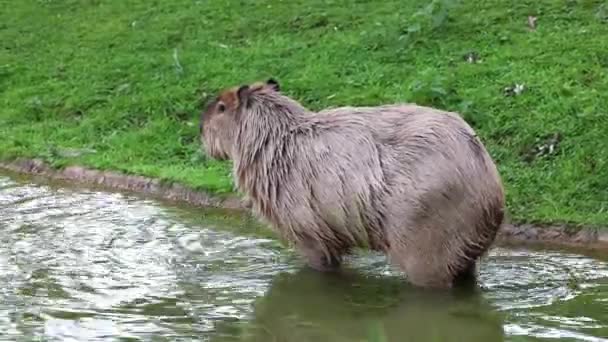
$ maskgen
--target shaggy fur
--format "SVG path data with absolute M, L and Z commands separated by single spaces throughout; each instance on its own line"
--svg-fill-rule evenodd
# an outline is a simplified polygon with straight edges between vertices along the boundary
M 209 155 L 218 159 L 232 159 L 235 184 L 251 200 L 254 211 L 267 221 L 307 259 L 309 265 L 318 270 L 328 270 L 339 267 L 343 256 L 356 247 L 368 248 L 386 253 L 391 261 L 402 269 L 412 284 L 425 287 L 450 288 L 459 279 L 474 275 L 477 259 L 489 249 L 503 221 L 504 197 L 502 184 L 495 164 L 471 127 L 458 114 L 410 104 L 399 104 L 374 107 L 341 107 L 314 113 L 280 92 L 277 81 L 269 81 L 227 89 L 208 105 L 201 119 L 201 140 Z

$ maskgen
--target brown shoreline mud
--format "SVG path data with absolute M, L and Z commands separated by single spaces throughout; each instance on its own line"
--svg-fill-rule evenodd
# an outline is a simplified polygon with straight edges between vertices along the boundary
M 41 176 L 49 179 L 91 185 L 97 185 L 111 190 L 126 191 L 176 202 L 181 202 L 196 206 L 208 207 L 244 211 L 248 210 L 248 204 L 236 195 L 222 196 L 215 196 L 199 190 L 195 190 L 179 184 L 166 184 L 157 179 L 141 176 L 124 174 L 117 172 L 96 170 L 78 166 L 71 166 L 61 169 L 54 169 L 43 161 L 34 159 L 21 159 L 10 162 L 0 162 L 0 170 L 33 176 Z M 565 225 L 540 225 L 507 223 L 502 228 L 497 237 L 497 243 L 504 244 L 538 244 L 608 251 L 608 229 L 599 229 L 591 227 L 576 227 Z

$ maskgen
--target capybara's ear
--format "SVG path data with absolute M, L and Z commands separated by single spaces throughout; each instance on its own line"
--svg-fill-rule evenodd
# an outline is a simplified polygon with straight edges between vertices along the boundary
M 236 93 L 239 102 L 239 106 L 246 104 L 247 100 L 247 98 L 250 92 L 250 88 L 249 85 L 243 85 L 239 87 Z
M 273 78 L 269 78 L 266 82 L 267 86 L 268 86 L 272 89 L 278 92 L 279 90 L 280 92 L 280 86 L 278 82 L 278 81 Z

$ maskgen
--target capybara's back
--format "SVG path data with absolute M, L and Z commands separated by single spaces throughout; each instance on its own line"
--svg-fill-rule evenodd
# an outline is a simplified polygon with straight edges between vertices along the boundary
M 277 81 L 231 88 L 209 104 L 203 118 L 203 142 L 212 157 L 233 159 L 233 172 L 237 186 L 251 200 L 254 211 L 269 222 L 283 238 L 291 242 L 312 267 L 319 270 L 329 270 L 339 266 L 343 256 L 355 247 L 365 247 L 385 252 L 393 262 L 403 270 L 413 284 L 428 287 L 452 287 L 457 279 L 474 275 L 476 261 L 490 247 L 503 220 L 504 196 L 501 181 L 495 165 L 485 148 L 469 125 L 457 114 L 409 104 L 368 107 L 341 107 L 313 113 L 280 92 Z

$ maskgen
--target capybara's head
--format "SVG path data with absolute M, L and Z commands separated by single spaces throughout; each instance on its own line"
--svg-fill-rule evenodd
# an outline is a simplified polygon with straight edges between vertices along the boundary
M 206 152 L 210 157 L 221 160 L 230 159 L 234 141 L 235 134 L 239 123 L 239 118 L 243 106 L 246 102 L 246 97 L 253 92 L 278 92 L 280 88 L 279 84 L 276 80 L 271 78 L 263 82 L 258 82 L 248 85 L 236 86 L 222 91 L 218 96 L 208 103 L 200 118 L 200 138 Z

